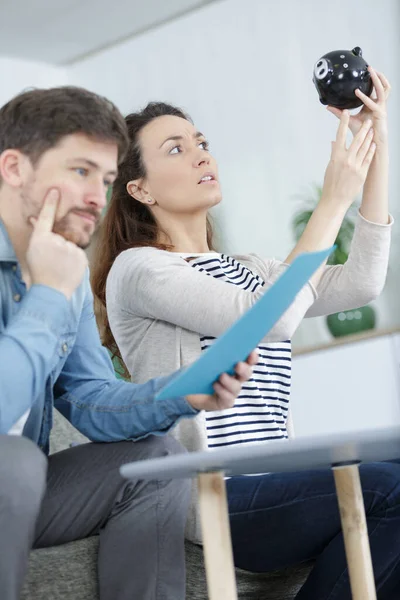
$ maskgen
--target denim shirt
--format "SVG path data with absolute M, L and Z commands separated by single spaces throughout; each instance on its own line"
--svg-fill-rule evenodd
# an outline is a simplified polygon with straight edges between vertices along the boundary
M 117 379 L 107 350 L 102 347 L 93 311 L 93 299 L 88 274 L 69 302 L 63 294 L 50 287 L 34 284 L 28 291 L 22 279 L 18 261 L 4 225 L 0 219 L 0 434 L 6 434 L 26 412 L 30 411 L 22 433 L 48 452 L 53 406 L 57 407 L 77 429 L 93 441 L 137 440 L 149 435 L 166 433 L 180 418 L 197 415 L 195 411 L 182 396 L 158 402 L 154 398 L 157 392 L 176 375 L 159 378 L 140 385 Z

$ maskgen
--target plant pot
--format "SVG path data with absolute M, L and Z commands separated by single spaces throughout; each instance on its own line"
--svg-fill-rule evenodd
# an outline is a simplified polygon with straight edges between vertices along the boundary
M 355 334 L 375 328 L 376 318 L 375 309 L 370 306 L 364 306 L 353 310 L 344 311 L 327 316 L 326 321 L 330 333 L 335 337 L 341 337 L 346 335 Z

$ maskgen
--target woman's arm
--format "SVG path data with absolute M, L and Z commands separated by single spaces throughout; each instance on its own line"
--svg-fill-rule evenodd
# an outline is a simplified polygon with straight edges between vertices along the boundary
M 388 168 L 389 164 L 388 147 L 388 133 L 386 104 L 390 91 L 390 85 L 384 75 L 376 73 L 370 66 L 370 71 L 376 94 L 373 100 L 359 90 L 355 91 L 364 103 L 363 110 L 350 118 L 349 128 L 355 136 L 366 121 L 372 118 L 376 150 L 365 182 L 360 211 L 347 262 L 343 265 L 325 267 L 317 287 L 318 299 L 306 314 L 307 317 L 324 315 L 343 310 L 359 307 L 375 299 L 381 293 L 385 282 L 389 257 L 392 220 L 388 212 Z M 329 111 L 341 118 L 342 112 L 330 106 Z
M 107 279 L 107 308 L 114 313 L 114 307 L 123 312 L 146 319 L 159 320 L 208 336 L 219 337 L 257 301 L 286 267 L 280 263 L 270 261 L 263 265 L 265 286 L 253 293 L 197 270 L 176 254 L 151 248 L 141 248 L 124 251 L 116 260 Z M 294 302 L 285 314 L 268 334 L 264 341 L 279 341 L 289 339 L 299 324 L 316 297 L 311 286 L 306 285 L 297 296 Z M 276 264 L 270 279 L 268 265 Z
M 332 154 L 325 175 L 321 198 L 308 223 L 299 241 L 284 263 L 290 263 L 301 253 L 321 250 L 332 245 L 336 238 L 346 213 L 365 182 L 376 148 L 373 138 L 372 122 L 368 119 L 364 122 L 355 136 L 349 148 L 345 147 L 350 118 L 349 111 L 342 111 L 336 141 L 332 143 Z M 324 265 L 311 278 L 312 283 L 317 286 L 324 271 Z
M 374 137 L 376 145 L 376 151 L 365 184 L 360 212 L 366 219 L 375 223 L 386 224 L 389 222 L 388 206 L 388 179 L 389 163 L 388 140 L 387 112 L 386 105 L 387 99 L 390 93 L 390 85 L 383 74 L 378 74 L 370 67 L 371 76 L 376 92 L 376 102 L 359 91 L 358 95 L 362 99 L 372 115 L 374 131 Z
M 369 222 L 360 213 L 358 217 L 348 259 L 344 265 L 326 266 L 317 287 L 318 298 L 306 313 L 305 317 L 312 317 L 326 315 L 341 311 L 360 307 L 370 302 L 379 296 L 385 284 L 390 250 L 391 228 L 392 222 L 385 225 Z
M 368 97 L 359 90 L 356 91 L 357 96 L 363 101 L 364 105 L 361 111 L 350 118 L 349 129 L 355 136 L 367 119 L 372 120 L 376 150 L 365 184 L 360 212 L 370 222 L 383 225 L 389 223 L 388 204 L 388 174 L 389 164 L 388 141 L 387 101 L 390 94 L 391 86 L 384 75 L 375 71 L 372 67 L 368 67 L 370 72 L 375 91 L 375 98 Z M 340 119 L 343 112 L 333 107 L 328 107 L 329 111 Z

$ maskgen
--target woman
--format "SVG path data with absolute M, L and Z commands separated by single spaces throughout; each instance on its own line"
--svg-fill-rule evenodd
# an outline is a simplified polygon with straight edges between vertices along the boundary
M 365 107 L 356 117 L 330 109 L 341 119 L 324 180 L 322 197 L 302 237 L 284 263 L 255 256 L 228 256 L 215 252 L 207 212 L 221 200 L 217 166 L 206 141 L 183 112 L 169 105 L 152 103 L 143 111 L 126 117 L 131 140 L 130 150 L 120 169 L 102 231 L 93 278 L 94 293 L 103 307 L 103 342 L 124 361 L 135 382 L 168 373 L 190 363 L 258 299 L 300 252 L 323 249 L 333 243 L 345 214 L 364 184 L 361 209 L 348 261 L 345 266 L 324 267 L 319 270 L 259 346 L 260 361 L 232 409 L 210 414 L 200 413 L 194 420 L 181 422 L 173 432 L 190 451 L 287 438 L 290 385 L 290 339 L 304 316 L 316 316 L 363 305 L 379 295 L 385 281 L 390 241 L 390 220 L 387 203 L 387 176 L 388 166 L 386 102 L 390 87 L 385 78 L 371 70 L 377 97 L 373 100 L 357 92 Z M 269 474 L 252 477 L 234 477 L 226 480 L 235 564 L 250 571 L 268 571 L 317 557 L 314 569 L 298 595 L 298 599 L 351 598 L 333 479 L 328 469 L 301 473 Z M 381 599 L 396 598 L 400 588 L 400 465 L 388 464 L 362 465 L 361 474 L 377 585 Z M 188 538 L 199 540 L 195 491 L 188 523 Z M 355 135 L 350 147 L 345 146 L 348 127 Z

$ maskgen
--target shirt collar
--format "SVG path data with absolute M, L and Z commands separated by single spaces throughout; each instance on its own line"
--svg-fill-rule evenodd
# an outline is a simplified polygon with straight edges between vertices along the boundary
M 4 224 L 0 218 L 0 262 L 9 262 L 16 263 L 18 262 L 15 253 L 14 249 L 11 242 Z

